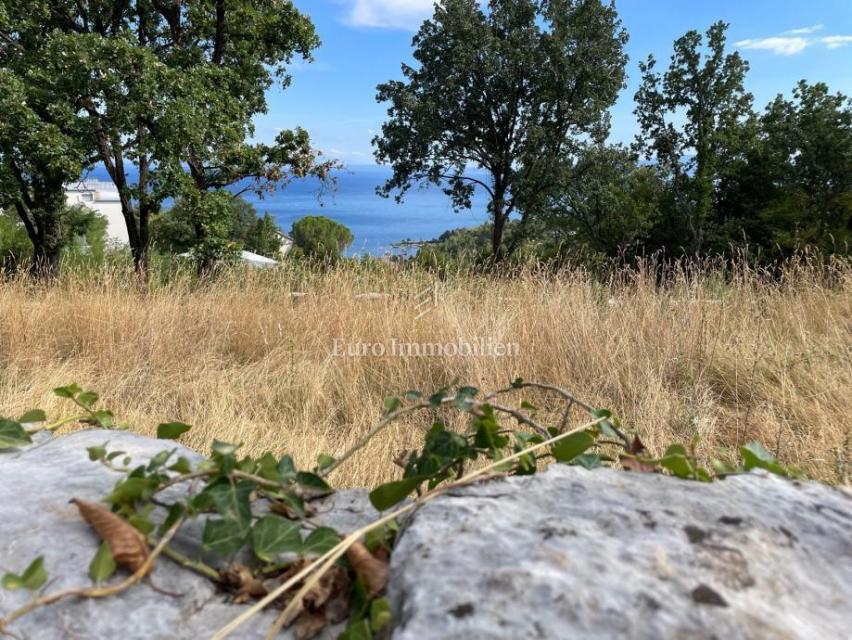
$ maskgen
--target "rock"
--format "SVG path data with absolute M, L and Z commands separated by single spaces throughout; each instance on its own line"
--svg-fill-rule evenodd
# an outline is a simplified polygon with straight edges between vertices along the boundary
M 109 450 L 123 450 L 140 465 L 163 449 L 179 448 L 178 454 L 197 461 L 201 456 L 170 441 L 155 440 L 130 433 L 92 430 L 52 439 L 19 451 L 0 453 L 0 519 L 3 543 L 0 547 L 0 572 L 20 573 L 34 558 L 42 554 L 50 579 L 46 589 L 50 592 L 66 588 L 91 586 L 87 569 L 99 543 L 69 500 L 73 497 L 96 502 L 111 490 L 120 475 L 89 459 L 85 448 L 109 442 Z M 230 604 L 210 581 L 179 566 L 166 558 L 159 559 L 151 579 L 157 587 L 184 595 L 174 598 L 155 592 L 147 581 L 115 597 L 96 600 L 68 600 L 31 613 L 9 627 L 18 637 L 36 640 L 64 640 L 70 638 L 93 640 L 163 640 L 207 638 L 244 610 L 244 606 Z M 318 509 L 317 521 L 345 532 L 369 522 L 375 515 L 363 491 L 342 491 L 325 500 L 314 503 Z M 278 612 L 259 614 L 232 636 L 241 639 L 262 639 Z M 0 591 L 0 617 L 27 603 L 32 596 L 24 591 Z M 197 522 L 180 533 L 173 546 L 185 552 L 197 549 L 202 524 Z M 320 637 L 333 638 L 338 634 L 330 630 Z
M 840 489 L 761 474 L 735 476 L 708 485 L 655 475 L 554 465 L 543 473 L 456 490 L 423 506 L 405 530 L 393 554 L 389 592 L 394 612 L 395 640 L 561 638 L 602 639 L 788 639 L 849 638 L 852 597 L 852 499 Z
M 390 596 L 396 640 L 563 638 L 598 639 L 786 639 L 848 638 L 852 585 L 852 497 L 840 489 L 761 474 L 738 475 L 709 485 L 655 475 L 554 465 L 536 476 L 516 477 L 455 490 L 423 506 L 404 527 L 391 561 Z M 47 591 L 89 585 L 87 569 L 98 542 L 68 500 L 72 497 L 95 501 L 110 491 L 119 475 L 88 459 L 86 448 L 110 440 L 110 449 L 125 450 L 139 463 L 176 444 L 121 432 L 86 431 L 40 443 L 22 451 L 0 453 L 1 571 L 21 572 L 34 557 L 43 554 L 51 579 Z M 232 604 L 208 581 L 162 558 L 152 577 L 158 587 L 185 594 L 177 599 L 164 596 L 145 583 L 108 599 L 68 601 L 31 613 L 10 628 L 20 637 L 33 639 L 150 640 L 207 638 L 245 608 Z M 375 518 L 364 490 L 341 491 L 318 504 L 318 521 L 343 531 L 355 530 Z M 263 638 L 275 612 L 255 617 L 231 637 L 242 639 Z M 28 593 L 0 591 L 0 613 L 7 613 L 28 601 Z M 202 524 L 187 527 L 175 544 L 184 550 L 197 549 Z M 179 454 L 198 460 L 198 455 L 180 447 Z M 324 638 L 336 637 L 336 630 L 326 630 Z

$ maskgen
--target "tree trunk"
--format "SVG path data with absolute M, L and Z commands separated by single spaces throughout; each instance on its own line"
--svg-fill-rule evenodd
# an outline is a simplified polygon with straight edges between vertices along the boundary
M 45 280 L 52 279 L 58 275 L 60 259 L 60 247 L 52 243 L 39 242 L 34 244 L 33 261 L 30 267 L 30 271 L 34 277 Z

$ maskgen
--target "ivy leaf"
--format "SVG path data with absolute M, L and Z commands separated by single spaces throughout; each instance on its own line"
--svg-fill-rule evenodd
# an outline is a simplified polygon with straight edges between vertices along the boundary
M 363 619 L 359 619 L 357 620 L 351 620 L 348 624 L 346 629 L 338 638 L 338 640 L 373 640 L 374 635 L 371 629 L 370 621 Z
M 330 494 L 333 490 L 324 479 L 315 473 L 301 471 L 296 474 L 296 482 L 313 497 L 318 497 Z
M 93 412 L 92 417 L 101 427 L 105 429 L 109 429 L 113 427 L 114 423 L 114 416 L 113 412 L 106 410 L 102 410 Z
M 386 597 L 382 597 L 373 600 L 370 607 L 370 625 L 372 633 L 377 633 L 389 623 L 391 619 L 391 615 L 389 602 Z
M 515 389 L 519 389 L 523 387 L 525 383 L 523 379 L 524 378 L 517 377 L 511 384 L 511 386 Z
M 397 397 L 389 397 L 384 400 L 384 404 L 385 414 L 390 414 L 402 407 L 403 405 L 402 401 Z
M 158 425 L 157 432 L 157 439 L 164 439 L 177 440 L 182 435 L 191 429 L 191 426 L 180 422 L 172 422 L 168 423 L 165 423 Z
M 81 388 L 77 384 L 73 383 L 64 387 L 58 387 L 53 390 L 54 394 L 58 397 L 69 399 L 71 399 L 81 392 Z
M 39 409 L 35 409 L 27 412 L 19 418 L 18 422 L 24 424 L 45 422 L 47 419 L 46 415 L 44 411 Z
M 293 460 L 290 455 L 283 455 L 278 465 L 278 472 L 284 480 L 291 480 L 295 478 L 296 474 L 296 468 Z
M 191 464 L 187 457 L 180 456 L 177 461 L 168 468 L 170 470 L 183 475 L 187 474 L 191 472 Z
M 251 533 L 252 547 L 256 556 L 267 562 L 273 562 L 278 555 L 289 552 L 300 552 L 303 547 L 299 523 L 289 521 L 277 516 L 271 515 L 262 517 L 254 526 Z
M 48 578 L 48 574 L 44 568 L 44 563 L 43 556 L 39 556 L 26 568 L 22 574 L 18 575 L 10 573 L 6 573 L 0 581 L 0 585 L 5 589 L 10 590 L 16 590 L 22 588 L 32 591 L 35 591 L 45 584 Z
M 87 408 L 91 408 L 94 403 L 99 399 L 99 395 L 93 391 L 85 391 L 77 395 L 77 402 Z
M 577 456 L 572 460 L 571 464 L 577 465 L 589 470 L 593 470 L 602 466 L 602 459 L 600 455 L 596 454 L 590 454 L 586 453 Z
M 103 443 L 105 445 L 88 447 L 87 449 L 89 460 L 92 461 L 104 460 L 107 456 L 107 452 L 106 447 L 108 443 Z
M 551 448 L 551 453 L 558 462 L 565 463 L 569 463 L 582 454 L 590 447 L 595 444 L 595 437 L 588 431 L 581 431 L 565 438 L 554 444 Z
M 743 457 L 744 467 L 747 470 L 758 468 L 766 470 L 772 473 L 784 476 L 788 476 L 788 470 L 770 453 L 765 448 L 760 442 L 755 441 L 747 444 L 741 447 L 741 453 Z
M 0 418 L 0 450 L 4 449 L 24 446 L 32 443 L 32 439 L 21 424 L 4 418 Z
M 679 444 L 669 445 L 664 455 L 659 461 L 660 466 L 664 467 L 677 477 L 686 479 L 694 477 L 694 467 L 688 456 L 687 452 L 684 446 Z
M 329 467 L 335 462 L 335 458 L 333 456 L 326 454 L 319 454 L 317 460 L 317 470 L 321 471 Z
M 410 390 L 405 393 L 405 400 L 411 402 L 420 399 L 423 395 L 420 391 L 416 390 Z
M 598 424 L 599 427 L 602 433 L 609 438 L 620 438 L 614 427 L 612 419 L 612 414 L 609 410 L 599 409 L 591 412 L 592 417 L 596 419 L 604 418 Z
M 456 408 L 462 411 L 469 411 L 473 405 L 473 401 L 475 397 L 479 392 L 479 389 L 472 387 L 461 387 L 456 393 L 453 403 Z
M 243 546 L 249 534 L 250 529 L 245 523 L 229 518 L 219 520 L 207 519 L 202 537 L 203 548 L 223 556 L 232 556 Z
M 402 501 L 422 483 L 426 478 L 422 476 L 415 476 L 383 484 L 375 488 L 369 495 L 369 499 L 376 510 L 381 511 L 386 510 Z
M 302 555 L 307 556 L 317 556 L 325 553 L 336 546 L 340 541 L 340 537 L 336 531 L 328 527 L 320 527 L 311 532 L 305 540 L 302 549 Z
M 101 583 L 106 581 L 112 576 L 116 569 L 116 564 L 108 543 L 104 541 L 100 545 L 89 566 L 89 577 L 96 583 Z

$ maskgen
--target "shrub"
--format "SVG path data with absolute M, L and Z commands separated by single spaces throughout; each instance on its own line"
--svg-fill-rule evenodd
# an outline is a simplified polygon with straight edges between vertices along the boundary
M 335 260 L 340 257 L 341 252 L 353 242 L 354 238 L 350 230 L 345 226 L 331 219 L 321 216 L 306 216 L 294 223 L 291 234 L 295 245 L 301 249 L 307 257 L 325 260 Z

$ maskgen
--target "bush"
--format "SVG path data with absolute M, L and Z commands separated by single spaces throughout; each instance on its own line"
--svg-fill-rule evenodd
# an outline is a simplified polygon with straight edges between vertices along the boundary
M 294 223 L 291 234 L 295 245 L 301 249 L 306 257 L 327 260 L 335 260 L 339 258 L 342 251 L 352 243 L 354 238 L 350 230 L 345 226 L 331 219 L 321 216 L 306 216 Z

